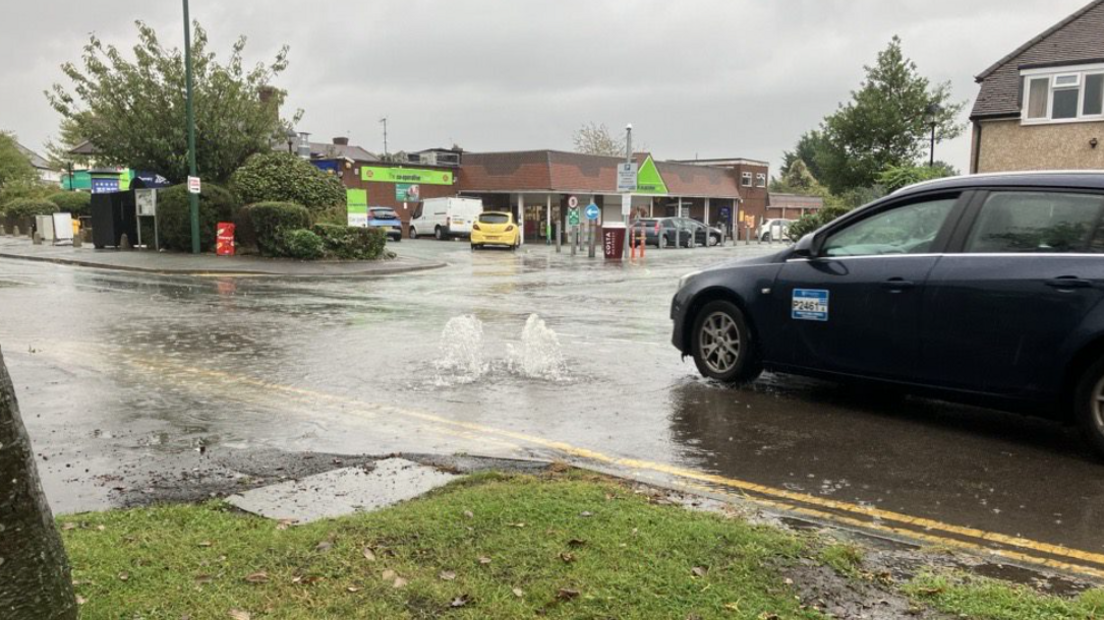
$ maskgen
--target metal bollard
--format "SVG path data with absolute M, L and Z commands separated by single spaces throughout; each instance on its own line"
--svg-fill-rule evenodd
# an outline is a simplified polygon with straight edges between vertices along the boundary
M 558 220 L 555 224 L 556 250 L 557 254 L 562 252 L 561 244 L 562 246 L 561 224 Z
M 588 220 L 588 258 L 596 258 L 596 243 L 598 235 L 596 234 L 597 230 L 597 224 L 592 220 Z

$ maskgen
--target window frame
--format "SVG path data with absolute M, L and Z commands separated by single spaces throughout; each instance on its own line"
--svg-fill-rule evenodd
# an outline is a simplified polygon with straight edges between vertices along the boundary
M 981 211 L 993 194 L 1008 193 L 1029 193 L 1073 195 L 1085 195 L 1104 199 L 1104 192 L 1082 188 L 1018 186 L 976 188 L 970 197 L 960 221 L 949 242 L 945 253 L 967 256 L 1044 256 L 1048 253 L 1026 252 L 967 252 L 966 247 L 981 221 Z M 1104 253 L 1084 252 L 1060 252 L 1053 255 L 1070 256 L 1092 256 L 1104 258 Z
M 765 188 L 767 185 L 767 173 L 756 173 L 755 178 L 755 187 L 761 188 Z
M 1088 77 L 1096 75 L 1104 75 L 1104 63 L 1072 66 L 1034 69 L 1024 69 L 1020 71 L 1022 95 L 1021 106 L 1021 125 L 1037 125 L 1088 122 L 1098 122 L 1104 120 L 1104 102 L 1101 106 L 1101 114 L 1084 114 L 1086 98 Z M 1075 117 L 1061 118 L 1054 118 L 1056 92 L 1074 89 L 1078 91 Z M 1047 91 L 1046 98 L 1047 108 L 1045 116 L 1037 117 L 1028 116 L 1031 105 L 1031 87 L 1033 80 L 1047 80 Z M 1056 84 L 1059 78 L 1076 77 L 1075 84 Z
M 753 179 L 754 181 L 753 173 L 745 171 L 746 172 L 742 172 L 741 181 L 741 187 L 753 187 Z
M 857 259 L 914 257 L 924 255 L 940 255 L 952 252 L 965 213 L 974 203 L 974 191 L 967 189 L 953 189 L 913 195 L 893 200 L 885 200 L 882 204 L 874 203 L 868 208 L 862 208 L 853 212 L 854 216 L 845 216 L 817 234 L 814 259 L 831 261 Z M 884 254 L 845 256 L 828 256 L 825 252 L 825 246 L 829 238 L 845 229 L 889 211 L 921 203 L 938 201 L 946 199 L 955 200 L 942 226 L 933 240 L 928 252 L 920 254 Z

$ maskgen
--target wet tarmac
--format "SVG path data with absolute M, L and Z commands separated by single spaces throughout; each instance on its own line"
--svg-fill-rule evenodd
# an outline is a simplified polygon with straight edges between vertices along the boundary
M 644 263 L 621 266 L 529 246 L 518 253 L 468 250 L 467 244 L 418 240 L 395 248 L 417 258 L 447 261 L 450 267 L 430 272 L 359 280 L 160 276 L 0 260 L 0 338 L 55 511 L 68 512 L 109 507 L 159 474 L 202 473 L 211 454 L 270 450 L 342 454 L 465 453 L 509 457 L 589 457 L 619 469 L 699 471 L 702 479 L 742 480 L 742 488 L 811 499 L 820 509 L 844 504 L 1104 555 L 1104 468 L 1068 429 L 1038 420 L 922 399 L 890 400 L 859 389 L 791 377 L 766 376 L 752 387 L 735 389 L 703 381 L 669 344 L 668 304 L 679 276 L 702 265 L 768 249 L 749 246 L 652 252 Z

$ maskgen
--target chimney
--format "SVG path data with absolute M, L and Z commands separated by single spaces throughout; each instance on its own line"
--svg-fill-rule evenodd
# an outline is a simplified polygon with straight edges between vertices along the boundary
M 349 146 L 349 137 L 336 137 L 332 139 L 334 145 L 343 146 Z

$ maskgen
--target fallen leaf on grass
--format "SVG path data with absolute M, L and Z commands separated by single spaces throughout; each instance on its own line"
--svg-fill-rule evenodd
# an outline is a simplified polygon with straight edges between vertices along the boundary
M 527 525 L 523 522 L 519 522 L 517 523 L 513 523 L 507 524 L 511 527 L 519 528 L 523 528 Z
M 96 529 L 101 532 L 106 531 L 106 526 L 102 525 L 98 525 Z
M 86 599 L 79 595 L 77 595 L 76 598 L 76 603 L 79 605 L 84 605 L 87 601 Z
M 565 601 L 571 600 L 579 596 L 579 591 L 574 589 L 564 588 L 558 590 L 557 599 Z
M 213 576 L 206 574 L 201 574 L 194 577 L 195 581 L 197 585 L 207 584 L 213 581 Z
M 462 595 L 455 598 L 451 601 L 450 606 L 452 608 L 459 608 L 464 607 L 472 601 L 468 595 Z
M 512 593 L 518 598 L 523 598 L 525 593 L 522 589 L 516 587 L 512 589 Z
M 558 557 L 565 563 L 570 563 L 574 562 L 576 558 L 575 558 L 574 554 L 565 552 L 561 552 Z
M 740 611 L 740 607 L 739 603 L 728 603 L 723 606 L 727 610 L 736 612 Z
M 197 546 L 206 548 L 210 547 L 214 544 L 213 543 L 209 541 L 202 541 L 198 543 L 197 542 Z
M 492 560 L 489 557 L 483 556 L 479 558 L 478 559 L 479 564 L 484 565 L 490 564 Z
M 68 522 L 70 523 L 65 523 L 62 527 L 63 532 L 64 531 L 69 531 L 77 528 L 77 525 L 74 523 Z
M 439 573 L 439 578 L 446 581 L 450 581 L 455 580 L 457 576 L 455 572 L 451 571 L 443 571 Z
M 381 577 L 384 581 L 392 582 L 397 578 L 397 573 L 393 570 L 388 569 L 382 572 Z
M 696 566 L 692 568 L 692 574 L 696 577 L 705 577 L 708 569 L 700 566 Z
M 770 612 L 763 612 L 758 616 L 758 620 L 780 620 L 780 615 Z
M 584 511 L 579 514 L 579 516 L 584 518 L 588 518 L 593 516 L 593 513 L 589 511 Z
M 350 586 L 346 588 L 348 592 L 353 593 L 359 592 L 360 588 L 356 586 Z
M 365 559 L 371 562 L 376 562 L 376 556 L 374 552 L 369 547 L 364 547 L 362 553 Z
M 401 577 L 397 577 L 392 585 L 393 588 L 398 589 L 404 588 L 408 583 L 408 581 Z
M 250 613 L 242 610 L 230 610 L 228 616 L 234 620 L 251 620 L 252 617 Z
M 275 527 L 276 530 L 281 531 L 287 530 L 289 527 L 298 521 L 294 519 L 284 519 L 279 521 Z
M 315 551 L 321 552 L 325 552 L 331 549 L 333 545 L 330 541 L 322 541 L 315 546 Z
M 266 583 L 269 579 L 267 573 L 262 571 L 251 574 L 245 577 L 245 581 L 255 584 Z
M 118 579 L 125 582 L 129 580 L 129 574 L 126 572 L 120 572 L 118 575 Z
M 463 513 L 464 516 L 469 519 L 473 519 L 474 518 L 474 514 L 473 512 L 469 510 L 465 510 Z

